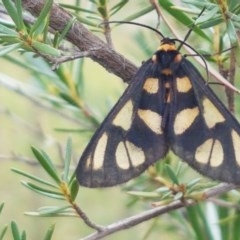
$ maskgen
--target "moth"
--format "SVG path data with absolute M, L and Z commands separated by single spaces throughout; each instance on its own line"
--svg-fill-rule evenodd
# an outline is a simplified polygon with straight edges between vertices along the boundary
M 173 39 L 164 38 L 159 47 L 152 57 L 141 66 L 126 90 L 93 136 L 82 155 L 76 170 L 76 175 L 80 185 L 92 188 L 99 187 L 108 187 L 123 183 L 139 175 L 151 165 L 163 157 L 171 150 L 180 158 L 200 173 L 213 179 L 236 184 L 240 184 L 240 126 L 238 122 L 213 92 L 194 65 L 180 53 Z

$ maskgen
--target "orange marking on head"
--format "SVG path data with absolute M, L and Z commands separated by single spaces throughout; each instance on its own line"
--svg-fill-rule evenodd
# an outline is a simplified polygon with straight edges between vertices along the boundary
M 161 45 L 159 45 L 161 46 L 157 49 L 161 51 L 162 50 L 163 51 L 167 51 L 165 52 L 170 51 L 176 51 L 176 47 L 174 43 L 165 43 Z

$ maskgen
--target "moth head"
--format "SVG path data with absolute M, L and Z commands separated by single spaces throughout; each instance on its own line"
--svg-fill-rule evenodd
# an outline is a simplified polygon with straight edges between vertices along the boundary
M 163 72 L 167 72 L 164 70 L 168 69 L 170 70 L 174 68 L 175 65 L 181 61 L 182 57 L 176 47 L 175 42 L 174 40 L 168 38 L 164 38 L 161 42 L 160 46 L 152 57 L 152 62 L 157 65 L 162 67 L 161 68 L 160 71 Z

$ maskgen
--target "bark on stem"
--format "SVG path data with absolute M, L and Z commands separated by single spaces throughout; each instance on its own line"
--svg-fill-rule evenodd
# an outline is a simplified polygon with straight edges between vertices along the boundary
M 122 78 L 125 82 L 129 82 L 137 70 L 137 67 L 135 66 L 123 56 L 119 54 L 112 49 L 99 38 L 93 34 L 79 22 L 77 20 L 72 26 L 66 36 L 69 41 L 76 46 L 82 51 L 88 51 L 92 49 L 97 49 L 96 51 L 92 51 L 90 57 L 92 60 L 97 62 L 110 72 Z M 56 4 L 53 4 L 50 16 L 50 27 L 57 31 L 61 32 L 72 18 L 71 14 Z M 22 0 L 23 8 L 30 13 L 35 16 L 39 15 L 43 7 L 45 0 Z

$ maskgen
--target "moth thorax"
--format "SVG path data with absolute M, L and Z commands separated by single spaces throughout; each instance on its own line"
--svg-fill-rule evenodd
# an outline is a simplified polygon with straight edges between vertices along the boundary
M 168 69 L 172 69 L 172 65 L 176 64 L 175 63 L 175 58 L 177 57 L 177 61 L 180 58 L 176 56 L 179 54 L 179 52 L 175 50 L 166 51 L 162 50 L 159 50 L 153 55 L 152 60 L 154 64 L 158 65 L 159 68 L 162 73 L 163 73 L 162 70 Z M 169 74 L 170 73 L 166 74 L 169 75 Z
M 162 69 L 161 72 L 163 74 L 169 76 L 167 75 L 172 75 L 172 70 L 169 68 L 164 68 L 166 69 Z
M 159 46 L 158 51 L 166 51 L 164 52 L 171 51 L 176 51 L 176 47 L 174 42 L 170 41 L 167 41 L 163 43 Z

